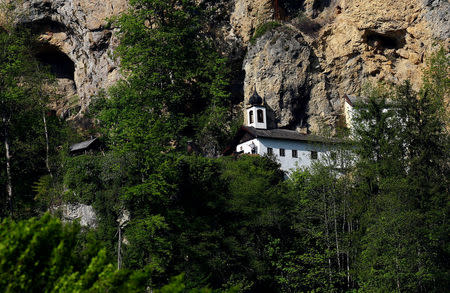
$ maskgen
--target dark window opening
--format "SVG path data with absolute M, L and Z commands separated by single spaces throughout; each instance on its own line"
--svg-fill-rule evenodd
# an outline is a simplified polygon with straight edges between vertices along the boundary
M 318 158 L 318 154 L 317 151 L 311 151 L 311 159 L 317 159 Z
M 297 158 L 298 156 L 297 150 L 292 150 L 292 156 L 293 158 Z
M 269 148 L 271 147 L 267 148 L 267 151 L 268 155 L 272 155 L 273 153 L 273 148 Z
M 280 148 L 279 153 L 281 157 L 284 157 L 285 155 L 285 149 Z
M 257 119 L 258 123 L 264 123 L 263 110 L 259 109 L 258 111 L 257 109 Z
M 249 114 L 249 124 L 252 124 L 254 122 L 253 111 L 250 111 Z
M 44 45 L 37 49 L 38 53 L 36 54 L 36 58 L 42 63 L 49 66 L 51 73 L 55 75 L 56 78 L 65 78 L 69 79 L 74 80 L 75 65 L 73 61 L 65 54 L 60 51 L 57 47 L 50 45 Z
M 330 157 L 332 160 L 336 160 L 337 156 L 336 152 L 332 152 L 330 153 Z

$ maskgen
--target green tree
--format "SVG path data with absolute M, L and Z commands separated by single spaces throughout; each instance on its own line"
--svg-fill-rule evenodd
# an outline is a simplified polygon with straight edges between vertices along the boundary
M 384 85 L 378 84 L 379 85 L 367 87 L 364 94 L 368 99 L 356 105 L 356 112 L 355 119 L 356 123 L 354 132 L 357 143 L 355 150 L 357 158 L 357 170 L 358 182 L 361 193 L 360 195 L 368 198 L 381 192 L 384 187 L 382 185 L 386 183 L 385 178 L 389 178 L 392 175 L 401 178 L 404 173 L 401 163 L 401 159 L 403 155 L 400 142 L 399 131 L 401 126 L 397 114 L 397 106 L 394 102 L 394 95 L 391 89 Z
M 346 174 L 337 175 L 333 161 L 337 159 L 333 157 L 329 159 L 330 165 L 325 162 L 314 164 L 309 170 L 295 170 L 286 183 L 285 197 L 289 198 L 292 206 L 288 211 L 294 237 L 285 244 L 272 246 L 278 282 L 283 285 L 283 291 L 290 292 L 326 292 L 353 289 L 353 279 L 354 254 L 350 237 L 353 224 L 351 191 L 353 184 L 351 177 Z
M 45 102 L 41 97 L 46 96 L 42 86 L 46 80 L 51 80 L 49 76 L 32 56 L 31 47 L 33 38 L 26 31 L 11 27 L 9 31 L 0 31 L 0 45 L 1 49 L 0 58 L 0 120 L 4 160 L 2 160 L 5 166 L 3 181 L 6 191 L 6 196 L 7 209 L 10 215 L 14 215 L 14 199 L 19 202 L 24 199 L 30 201 L 30 190 L 31 182 L 27 179 L 37 179 L 45 165 L 45 155 L 48 163 L 48 154 L 43 154 L 46 141 L 48 147 L 48 134 L 47 123 L 43 126 L 42 116 L 45 111 Z M 24 177 L 18 178 L 21 174 Z M 14 196 L 15 193 L 21 196 Z M 42 165 L 39 164 L 42 159 Z
M 119 159 L 112 152 L 102 156 L 79 156 L 66 160 L 65 186 L 68 200 L 92 204 L 98 213 L 99 225 L 96 235 L 105 242 L 112 258 L 117 252 L 117 219 L 120 209 L 124 208 L 130 212 L 131 220 L 123 230 L 123 234 L 128 243 L 123 245 L 123 263 L 125 268 L 138 269 L 148 266 L 151 270 L 150 284 L 157 287 L 166 284 L 170 276 L 184 273 L 186 288 L 202 287 L 209 284 L 214 288 L 239 286 L 243 288 L 273 288 L 269 262 L 266 257 L 266 240 L 269 234 L 274 233 L 274 238 L 287 233 L 280 227 L 289 227 L 278 208 L 277 185 L 282 182 L 283 174 L 275 163 L 267 158 L 244 157 L 236 161 L 230 158 L 220 160 L 176 154 L 165 154 L 164 162 L 143 184 L 137 184 L 134 173 L 127 174 L 128 158 Z
M 126 78 L 110 90 L 111 99 L 101 99 L 97 104 L 101 110 L 98 117 L 114 149 L 137 152 L 141 158 L 140 167 L 143 171 L 153 165 L 158 153 L 184 148 L 187 138 L 210 143 L 208 153 L 216 154 L 220 151 L 218 143 L 210 144 L 215 141 L 223 141 L 227 132 L 224 124 L 227 120 L 229 101 L 229 95 L 226 90 L 227 83 L 225 62 L 214 49 L 211 40 L 204 31 L 205 19 L 203 11 L 191 1 L 172 0 L 168 1 L 155 0 L 149 1 L 135 0 L 130 2 L 132 8 L 115 22 L 120 28 L 120 44 L 116 51 L 121 63 L 121 67 Z
M 355 195 L 364 207 L 359 215 L 361 220 L 358 235 L 360 253 L 358 259 L 358 272 L 359 284 L 364 291 L 394 291 L 437 292 L 448 287 L 448 266 L 442 259 L 448 257 L 448 249 L 444 243 L 448 241 L 449 228 L 447 223 L 448 205 L 448 134 L 446 128 L 446 111 L 443 102 L 448 93 L 448 59 L 441 50 L 433 58 L 429 69 L 425 74 L 424 88 L 418 94 L 413 92 L 408 82 L 389 92 L 390 103 L 386 104 L 385 99 L 374 99 L 378 96 L 378 91 L 373 91 L 366 108 L 360 115 L 361 123 L 358 129 L 360 162 L 357 167 L 357 181 L 359 185 Z
M 0 185 L 4 186 L 0 192 L 2 196 L 0 215 L 13 215 L 17 217 L 28 217 L 36 214 L 38 206 L 35 201 L 32 186 L 42 176 L 48 174 L 51 178 L 54 167 L 52 159 L 56 154 L 56 145 L 62 144 L 62 140 L 67 138 L 65 131 L 69 128 L 55 117 L 50 115 L 47 107 L 52 93 L 51 89 L 55 79 L 50 73 L 49 69 L 38 62 L 33 54 L 33 49 L 36 44 L 36 38 L 29 30 L 17 25 L 14 21 L 19 17 L 15 9 L 19 1 L 8 1 L 0 4 L 0 8 L 4 22 L 0 31 L 0 135 L 2 142 L 0 161 L 1 165 L 6 167 L 0 169 Z
M 402 126 L 399 114 L 401 107 L 395 102 L 393 90 L 380 85 L 368 90 L 368 100 L 359 107 L 357 118 L 358 124 L 355 128 L 357 143 L 356 151 L 359 156 L 356 168 L 356 181 L 357 187 L 354 193 L 362 208 L 358 216 L 361 221 L 358 238 L 360 252 L 357 263 L 358 277 L 362 288 L 369 292 L 379 290 L 387 291 L 404 290 L 409 287 L 405 282 L 417 273 L 417 268 L 411 258 L 415 255 L 414 239 L 418 239 L 414 229 L 416 221 L 411 221 L 413 210 L 405 189 L 407 186 L 405 181 L 406 171 L 404 163 L 405 149 L 401 139 Z
M 3 220 L 1 224 L 0 236 L 0 289 L 4 292 L 93 292 L 105 291 L 112 292 L 142 292 L 145 287 L 147 276 L 145 272 L 118 271 L 109 263 L 105 250 L 100 249 L 97 242 L 90 241 L 82 243 L 80 248 L 80 227 L 75 224 L 65 224 L 45 213 L 44 217 L 15 222 L 9 219 Z
M 449 186 L 449 141 L 448 128 L 449 116 L 447 103 L 450 90 L 450 59 L 446 50 L 441 48 L 432 55 L 428 63 L 428 67 L 424 74 L 424 84 L 418 94 L 413 92 L 408 82 L 398 88 L 398 99 L 401 105 L 402 122 L 404 126 L 401 136 L 405 149 L 405 168 L 407 172 L 406 180 L 409 199 L 417 212 L 422 223 L 416 228 L 420 234 L 416 241 L 421 245 L 417 252 L 424 259 L 419 266 L 420 271 L 427 275 L 426 281 L 420 283 L 421 289 L 425 291 L 440 290 L 436 288 L 450 287 L 449 278 L 449 266 L 447 262 L 442 260 L 449 257 L 450 250 L 446 245 L 449 241 L 449 225 L 447 220 L 449 212 L 448 194 L 450 193 Z

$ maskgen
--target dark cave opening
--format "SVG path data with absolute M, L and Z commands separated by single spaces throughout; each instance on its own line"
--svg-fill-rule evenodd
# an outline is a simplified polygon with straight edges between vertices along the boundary
M 383 50 L 384 49 L 398 49 L 402 48 L 405 44 L 405 40 L 406 30 L 402 29 L 402 30 L 391 31 L 383 33 L 379 33 L 371 30 L 366 30 L 363 36 L 363 40 L 372 47 Z
M 55 46 L 47 44 L 41 44 L 37 50 L 36 57 L 41 63 L 46 65 L 50 67 L 51 73 L 55 75 L 56 78 L 64 78 L 74 80 L 75 64 L 67 55 L 62 52 Z
M 313 9 L 314 13 L 313 17 L 315 18 L 316 17 L 326 8 L 330 6 L 331 4 L 331 0 L 322 0 L 318 1 L 314 1 L 313 4 Z
M 51 32 L 55 33 L 60 32 L 67 32 L 69 29 L 63 24 L 59 22 L 52 20 L 48 18 L 44 18 L 32 22 L 24 23 L 23 26 L 29 28 L 35 34 L 39 34 L 43 32 Z

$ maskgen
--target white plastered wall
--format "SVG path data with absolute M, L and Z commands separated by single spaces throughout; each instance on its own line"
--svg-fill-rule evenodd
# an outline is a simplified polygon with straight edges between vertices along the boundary
M 281 165 L 281 169 L 284 171 L 289 172 L 298 168 L 305 168 L 310 167 L 315 160 L 311 158 L 311 151 L 317 151 L 317 160 L 323 160 L 331 151 L 331 146 L 319 143 L 299 141 L 282 140 L 266 138 L 257 138 L 238 145 L 236 151 L 248 154 L 252 154 L 252 149 L 250 145 L 253 143 L 256 147 L 257 153 L 259 155 L 264 155 L 268 153 L 268 148 L 272 148 L 274 157 Z M 285 157 L 280 156 L 280 149 L 285 149 Z M 292 150 L 297 150 L 297 158 L 292 157 Z

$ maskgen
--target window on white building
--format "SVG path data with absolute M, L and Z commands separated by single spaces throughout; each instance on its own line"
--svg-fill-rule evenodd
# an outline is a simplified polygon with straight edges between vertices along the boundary
M 317 151 L 311 151 L 311 159 L 317 159 L 318 158 L 318 154 Z
M 272 155 L 273 153 L 273 148 L 269 148 L 271 147 L 267 148 L 267 153 L 268 155 Z
M 280 147 L 279 153 L 281 157 L 284 157 L 285 155 L 285 149 L 281 148 Z
M 292 156 L 293 158 L 297 158 L 298 156 L 297 150 L 292 150 Z
M 252 154 L 256 154 L 257 152 L 257 147 L 253 142 L 249 145 L 251 149 L 251 152 Z
M 264 123 L 263 110 L 259 109 L 258 111 L 257 109 L 257 119 L 258 123 Z
M 330 153 L 330 157 L 332 160 L 336 160 L 337 156 L 336 152 L 332 152 Z
M 250 111 L 249 114 L 249 124 L 252 124 L 254 120 L 253 114 L 254 116 L 253 111 Z

